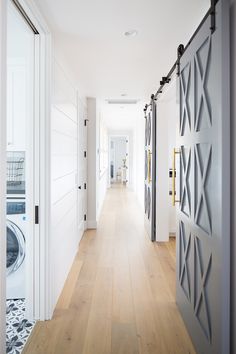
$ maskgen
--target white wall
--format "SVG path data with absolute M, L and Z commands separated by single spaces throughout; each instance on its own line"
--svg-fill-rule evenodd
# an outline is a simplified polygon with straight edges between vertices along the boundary
M 5 0 L 0 0 L 0 93 L 1 91 L 0 100 L 0 181 L 1 179 L 0 188 L 0 210 L 2 211 L 0 214 L 0 257 L 1 261 L 0 272 L 0 353 L 5 353 L 6 347 L 6 335 L 5 331 L 6 321 L 6 304 L 5 300 L 6 296 L 5 289 L 6 285 L 6 281 L 5 266 L 1 266 L 6 264 L 6 219 L 4 211 L 5 209 L 5 194 L 6 164 L 6 157 L 5 153 L 6 147 L 6 101 L 6 76 L 5 78 L 6 70 L 6 56 L 5 58 L 6 50 L 6 4 Z
M 88 156 L 87 154 L 88 162 L 88 220 L 88 228 L 92 228 L 92 229 L 97 227 L 97 184 L 96 186 L 98 175 L 98 159 L 97 148 L 98 148 L 97 144 L 98 134 L 97 129 L 98 131 L 97 114 L 97 103 L 95 98 L 87 98 L 88 120 Z
M 100 128 L 100 124 L 102 120 L 101 112 L 100 103 L 96 98 L 87 98 L 88 116 L 88 228 L 92 229 L 97 227 L 97 225 L 102 207 L 106 192 L 107 188 L 108 180 L 108 167 L 100 174 L 99 166 L 100 158 L 99 140 Z
M 169 89 L 168 94 L 167 116 L 168 120 L 168 143 L 169 153 L 168 168 L 172 170 L 173 164 L 173 150 L 178 147 L 177 144 L 176 138 L 178 121 L 179 117 L 179 106 L 177 102 L 176 91 L 176 87 L 177 81 L 175 81 Z M 169 196 L 169 233 L 173 235 L 176 233 L 176 207 L 172 205 L 172 196 Z M 173 179 L 169 178 L 169 190 L 172 191 L 172 180 Z M 179 199 L 177 194 L 175 199 Z M 178 160 L 178 154 L 177 156 L 176 163 Z M 176 181 L 176 187 L 178 182 Z
M 169 169 L 172 169 L 173 157 L 173 149 L 177 147 L 176 138 L 176 129 L 178 121 L 179 108 L 176 97 L 176 85 L 175 76 L 173 76 L 171 84 L 168 85 L 165 90 L 159 98 L 157 102 L 157 241 L 169 241 L 169 234 L 175 234 L 176 230 L 176 208 L 172 206 L 172 196 L 169 195 L 169 191 L 172 191 L 172 179 L 169 178 Z M 178 190 L 176 197 L 178 200 Z M 177 180 L 176 185 L 177 187 Z
M 133 162 L 133 166 L 134 174 L 133 183 L 135 194 L 136 192 L 137 199 L 139 203 L 143 210 L 144 210 L 144 157 L 145 127 L 145 123 L 144 114 L 142 110 L 143 107 L 144 109 L 144 103 L 143 106 L 139 106 L 139 111 L 137 115 L 136 124 L 136 126 L 134 132 L 134 143 Z
M 101 107 L 101 103 L 99 101 L 97 109 L 97 162 L 98 166 L 97 177 L 97 221 L 99 221 L 100 216 L 107 190 L 108 186 L 108 174 L 109 170 L 108 161 L 108 132 L 106 124 Z
M 77 91 L 73 86 L 60 65 L 54 59 L 53 66 L 53 91 L 51 117 L 51 216 L 51 248 L 53 291 L 53 304 L 55 305 L 60 294 L 76 253 L 78 248 L 78 244 L 81 237 L 78 232 L 77 217 L 77 155 L 77 136 L 78 120 Z
M 7 9 L 7 151 L 26 151 L 26 158 L 31 159 L 28 156 L 32 148 L 27 151 L 30 143 L 31 131 L 31 126 L 33 110 L 34 93 L 33 92 L 34 78 L 34 62 L 35 36 L 31 29 L 22 17 L 13 2 L 9 1 Z M 26 165 L 29 166 L 29 159 Z
M 103 204 L 106 194 L 108 186 L 108 169 L 100 176 L 99 176 L 97 184 L 97 223 L 99 220 Z
M 156 241 L 169 241 L 169 196 L 168 159 L 169 150 L 168 147 L 168 116 L 166 110 L 166 104 L 162 101 L 158 101 L 157 104 L 156 132 L 156 155 L 157 153 L 156 162 Z

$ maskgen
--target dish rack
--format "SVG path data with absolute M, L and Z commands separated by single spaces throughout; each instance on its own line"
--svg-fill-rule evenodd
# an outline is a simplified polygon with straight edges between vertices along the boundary
M 21 157 L 17 159 L 14 156 L 11 160 L 10 157 L 7 161 L 7 180 L 8 184 L 13 185 L 20 185 L 23 181 L 24 169 L 24 165 L 25 159 L 22 157 Z

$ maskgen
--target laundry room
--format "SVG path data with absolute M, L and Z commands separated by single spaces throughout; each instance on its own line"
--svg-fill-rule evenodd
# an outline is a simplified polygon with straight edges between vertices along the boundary
M 7 353 L 15 353 L 14 348 L 22 349 L 34 325 L 34 321 L 29 320 L 30 297 L 31 289 L 27 289 L 31 272 L 31 258 L 30 251 L 32 234 L 32 218 L 33 212 L 32 204 L 34 192 L 34 179 L 33 175 L 34 163 L 34 148 L 32 142 L 33 135 L 32 133 L 34 110 L 33 104 L 34 100 L 34 33 L 23 18 L 15 5 L 9 1 L 7 10 L 8 14 L 7 23 L 7 157 L 6 163 L 7 173 L 6 214 L 7 235 L 6 276 L 6 299 Z

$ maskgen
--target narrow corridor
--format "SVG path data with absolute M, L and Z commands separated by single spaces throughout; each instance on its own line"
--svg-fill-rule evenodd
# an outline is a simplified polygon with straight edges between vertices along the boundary
M 195 353 L 193 347 L 175 303 L 175 243 L 173 239 L 168 243 L 151 243 L 145 233 L 143 225 L 143 213 L 137 203 L 133 192 L 121 186 L 114 185 L 107 193 L 98 228 L 86 232 L 80 244 L 80 248 L 51 321 L 38 322 L 24 350 L 24 354 L 52 353 L 61 354 L 78 354 L 83 353 L 90 354 L 127 353 L 180 354 Z

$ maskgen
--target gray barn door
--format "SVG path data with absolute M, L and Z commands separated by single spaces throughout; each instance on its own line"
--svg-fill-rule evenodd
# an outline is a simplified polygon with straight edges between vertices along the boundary
M 145 188 L 144 192 L 145 212 L 145 227 L 148 234 L 151 240 L 155 241 L 156 237 L 155 233 L 156 225 L 156 104 L 153 99 L 152 102 L 145 112 Z
M 216 8 L 215 31 L 211 34 L 211 15 L 206 21 L 192 42 L 183 55 L 180 62 L 180 76 L 179 80 L 180 98 L 179 144 L 180 154 L 180 201 L 177 213 L 178 225 L 177 260 L 177 301 L 188 330 L 198 353 L 209 354 L 229 354 L 229 264 L 230 252 L 229 243 L 230 233 L 229 226 L 230 222 L 229 185 L 230 166 L 229 159 L 230 154 L 229 139 L 229 63 L 228 8 L 227 1 L 218 1 Z

